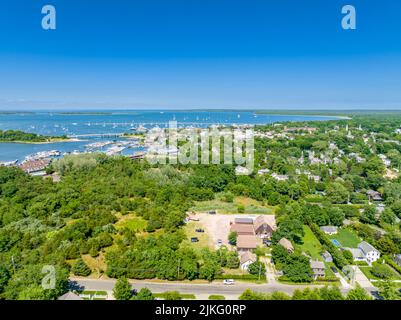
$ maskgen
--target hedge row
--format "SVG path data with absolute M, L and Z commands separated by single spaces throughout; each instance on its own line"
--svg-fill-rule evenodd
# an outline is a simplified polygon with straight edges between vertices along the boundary
M 221 274 L 223 275 L 218 275 L 214 278 L 216 279 L 220 279 L 224 280 L 225 279 L 244 280 L 259 280 L 259 276 L 258 275 L 246 274 L 241 275 L 237 274 Z M 261 273 L 260 280 L 266 280 L 266 275 Z
M 389 256 L 385 256 L 383 257 L 387 264 L 389 265 L 399 273 L 401 274 L 401 267 L 395 263 L 393 259 L 391 259 L 393 258 Z
M 343 255 L 341 251 L 337 248 L 320 228 L 314 223 L 310 223 L 310 227 L 312 231 L 315 235 L 319 241 L 332 256 L 334 264 L 340 269 L 341 269 L 348 264 L 348 263 L 346 259 Z

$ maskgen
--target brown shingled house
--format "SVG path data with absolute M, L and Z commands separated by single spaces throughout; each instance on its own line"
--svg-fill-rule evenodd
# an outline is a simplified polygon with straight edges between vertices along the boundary
M 238 235 L 237 240 L 237 249 L 239 252 L 253 250 L 251 249 L 256 249 L 257 245 L 257 240 L 255 236 L 253 235 Z
M 270 238 L 274 229 L 274 227 L 262 216 L 260 216 L 256 218 L 254 222 L 254 226 L 255 234 L 261 237 L 262 238 Z
M 232 224 L 230 230 L 232 232 L 236 232 L 238 236 L 239 235 L 253 235 L 255 234 L 253 225 L 249 224 Z

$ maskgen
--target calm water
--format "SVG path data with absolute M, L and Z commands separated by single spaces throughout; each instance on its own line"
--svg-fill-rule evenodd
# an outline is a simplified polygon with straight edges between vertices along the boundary
M 302 116 L 290 115 L 263 115 L 247 112 L 227 111 L 223 112 L 193 111 L 145 111 L 117 112 L 71 114 L 53 113 L 45 112 L 9 114 L 0 114 L 0 130 L 12 129 L 46 135 L 58 136 L 63 135 L 76 135 L 131 132 L 131 129 L 142 125 L 148 128 L 155 126 L 164 127 L 168 125 L 168 121 L 174 120 L 178 122 L 178 126 L 206 127 L 215 124 L 227 125 L 236 124 L 266 124 L 275 122 L 292 121 L 323 120 L 336 119 L 336 117 Z M 57 149 L 63 153 L 75 150 L 84 151 L 84 146 L 89 143 L 105 140 L 109 140 L 113 138 L 87 137 L 79 137 L 84 141 L 46 144 L 37 145 L 9 143 L 0 143 L 0 161 L 22 160 L 28 155 L 41 151 Z M 126 149 L 122 154 L 131 154 L 140 149 Z

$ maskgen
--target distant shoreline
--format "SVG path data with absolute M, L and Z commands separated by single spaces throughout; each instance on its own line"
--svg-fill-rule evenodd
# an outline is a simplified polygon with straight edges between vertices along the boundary
M 6 143 L 25 144 L 29 144 L 38 145 L 47 144 L 62 143 L 67 142 L 65 143 L 72 142 L 78 142 L 82 140 L 73 138 L 64 139 L 60 139 L 56 138 L 48 141 L 32 142 L 34 141 L 12 141 L 0 140 L 0 143 Z

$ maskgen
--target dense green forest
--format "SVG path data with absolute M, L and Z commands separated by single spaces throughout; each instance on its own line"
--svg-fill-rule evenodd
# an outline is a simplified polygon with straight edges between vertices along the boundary
M 0 142 L 30 142 L 35 143 L 46 142 L 50 141 L 54 139 L 67 139 L 67 137 L 66 136 L 56 137 L 47 136 L 34 134 L 35 133 L 27 133 L 22 131 L 14 130 L 5 130 L 7 131 L 0 130 Z

